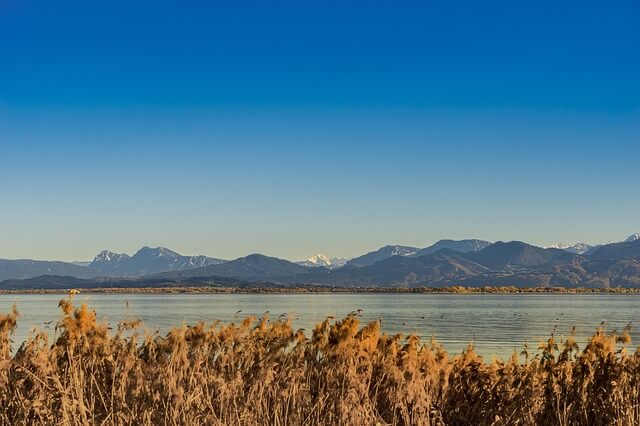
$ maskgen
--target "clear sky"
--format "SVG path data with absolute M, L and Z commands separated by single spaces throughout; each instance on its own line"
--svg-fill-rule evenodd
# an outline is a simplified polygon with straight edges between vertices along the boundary
M 386 244 L 428 245 L 441 238 L 481 238 L 491 240 L 523 240 L 534 243 L 619 240 L 640 229 L 640 11 L 639 1 L 362 1 L 95 2 L 0 0 L 0 258 L 90 259 L 101 249 L 132 253 L 143 245 L 169 247 L 183 253 L 232 258 L 256 252 L 297 260 L 320 252 L 336 256 L 354 256 Z

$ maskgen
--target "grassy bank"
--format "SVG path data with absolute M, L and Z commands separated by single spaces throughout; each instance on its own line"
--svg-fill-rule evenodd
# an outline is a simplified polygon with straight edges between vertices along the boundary
M 640 351 L 627 351 L 630 340 L 625 329 L 619 333 L 597 330 L 585 348 L 578 348 L 571 336 L 561 343 L 551 338 L 534 350 L 525 347 L 523 357 L 488 362 L 477 355 L 471 346 L 461 354 L 451 355 L 437 342 L 421 342 L 416 336 L 387 336 L 376 322 L 361 326 L 355 313 L 334 324 L 329 319 L 308 330 L 308 339 L 303 331 L 292 329 L 289 321 L 246 318 L 241 324 L 199 324 L 175 328 L 165 336 L 143 334 L 139 322 L 123 322 L 115 331 L 96 321 L 96 314 L 84 306 L 74 307 L 68 298 L 60 302 L 62 314 L 56 339 L 38 330 L 14 352 L 10 347 L 10 337 L 19 319 L 16 311 L 0 317 L 0 424 L 203 424 L 278 425 L 301 424 L 321 425 L 406 424 L 428 425 L 489 424 L 640 424 Z

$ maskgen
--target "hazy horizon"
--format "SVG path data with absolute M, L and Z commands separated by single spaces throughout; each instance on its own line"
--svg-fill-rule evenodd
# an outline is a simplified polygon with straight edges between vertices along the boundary
M 532 4 L 459 2 L 455 4 L 408 2 L 401 8 L 375 3 L 309 3 L 231 4 L 199 3 L 186 7 L 176 2 L 43 3 L 11 0 L 0 3 L 0 259 L 89 260 L 103 249 L 132 254 L 142 246 L 164 246 L 182 253 L 231 259 L 257 252 L 297 261 L 318 253 L 349 258 L 391 244 L 425 247 L 440 239 L 519 240 L 542 246 L 557 243 L 618 241 L 640 230 L 640 166 L 640 54 L 639 2 L 539 2 Z
M 331 253 L 318 251 L 296 257 L 291 257 L 279 256 L 270 252 L 248 251 L 242 254 L 232 257 L 225 257 L 217 255 L 214 253 L 200 252 L 196 253 L 184 252 L 173 247 L 165 245 L 141 245 L 129 250 L 116 250 L 109 248 L 100 249 L 88 257 L 66 259 L 54 258 L 36 258 L 32 257 L 14 258 L 5 258 L 11 260 L 35 260 L 50 261 L 79 262 L 92 261 L 96 255 L 103 251 L 110 251 L 114 253 L 126 254 L 131 256 L 143 248 L 156 248 L 163 247 L 175 251 L 180 254 L 189 256 L 202 255 L 214 258 L 230 260 L 255 254 L 261 254 L 269 256 L 281 258 L 292 261 L 301 261 L 317 255 L 325 255 L 334 258 L 344 258 L 351 259 L 370 252 L 375 251 L 387 245 L 393 245 L 406 246 L 418 248 L 426 248 L 443 239 L 451 239 L 449 238 L 442 238 L 425 244 L 419 244 L 413 245 L 400 242 L 382 243 L 378 246 L 367 248 L 349 255 L 335 255 Z M 634 232 L 622 238 L 596 242 L 574 241 L 570 242 L 558 241 L 546 244 L 537 244 L 526 241 L 523 242 L 542 247 L 546 247 L 553 244 L 562 243 L 571 245 L 583 243 L 593 245 L 620 242 L 637 233 Z M 486 241 L 493 243 L 500 241 L 504 242 L 517 241 L 512 239 L 498 240 L 487 239 Z M 474 237 L 464 238 L 465 239 L 474 239 Z

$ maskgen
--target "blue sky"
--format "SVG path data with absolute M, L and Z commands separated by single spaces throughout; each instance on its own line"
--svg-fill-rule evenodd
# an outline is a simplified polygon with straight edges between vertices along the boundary
M 163 245 L 184 253 L 233 258 L 257 251 L 295 260 L 320 252 L 350 257 L 392 242 L 425 247 L 438 239 L 474 237 L 492 240 L 524 240 L 534 243 L 619 240 L 640 229 L 640 188 L 640 5 L 637 1 L 525 2 L 352 2 L 338 1 L 280 2 L 57 2 L 0 0 L 0 258 L 91 259 L 102 248 L 131 253 L 143 245 Z

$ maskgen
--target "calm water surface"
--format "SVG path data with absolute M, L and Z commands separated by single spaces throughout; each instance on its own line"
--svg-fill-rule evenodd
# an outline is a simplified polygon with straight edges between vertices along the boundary
M 184 322 L 192 324 L 198 321 L 239 321 L 249 315 L 259 316 L 268 311 L 271 318 L 276 319 L 282 314 L 291 314 L 295 328 L 304 328 L 309 336 L 314 325 L 330 315 L 340 318 L 360 308 L 363 322 L 382 318 L 383 330 L 389 333 L 414 333 L 425 339 L 435 336 L 451 352 L 461 352 L 469 342 L 474 342 L 477 352 L 486 357 L 497 356 L 506 357 L 511 355 L 514 349 L 521 351 L 526 340 L 532 348 L 552 333 L 555 327 L 557 336 L 567 335 L 575 325 L 581 349 L 586 339 L 604 321 L 607 329 L 622 329 L 629 323 L 640 324 L 640 295 L 524 295 L 362 294 L 165 294 L 82 294 L 76 297 L 76 302 L 85 302 L 98 312 L 98 317 L 115 327 L 121 319 L 141 318 L 149 330 L 164 333 L 170 328 Z M 19 326 L 13 341 L 22 343 L 34 325 L 54 332 L 55 322 L 61 317 L 57 304 L 63 295 L 0 295 L 0 312 L 7 312 L 15 302 L 20 313 Z M 640 334 L 634 326 L 631 333 L 634 347 L 640 342 Z

